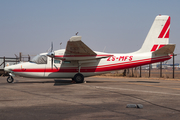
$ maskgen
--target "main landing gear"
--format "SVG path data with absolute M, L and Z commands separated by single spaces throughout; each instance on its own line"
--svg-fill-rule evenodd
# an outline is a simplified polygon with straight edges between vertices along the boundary
M 81 64 L 82 63 L 78 62 L 78 73 L 74 75 L 74 77 L 72 79 L 72 83 L 83 83 L 84 81 L 84 76 L 80 73 L 81 65 Z
M 84 81 L 84 76 L 80 73 L 79 73 L 75 74 L 75 75 L 72 79 L 72 81 L 75 81 L 77 83 L 83 83 Z
M 9 83 L 12 83 L 14 80 L 15 79 L 11 76 L 10 75 L 7 79 L 8 84 Z

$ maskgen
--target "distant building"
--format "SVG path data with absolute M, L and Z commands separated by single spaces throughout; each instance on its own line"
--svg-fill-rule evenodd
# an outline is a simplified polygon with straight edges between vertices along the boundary
M 173 64 L 162 64 L 162 68 L 165 69 L 172 68 L 173 66 Z M 175 63 L 174 65 L 175 67 L 179 67 L 179 63 Z M 157 68 L 161 69 L 160 68 L 160 64 L 157 64 Z

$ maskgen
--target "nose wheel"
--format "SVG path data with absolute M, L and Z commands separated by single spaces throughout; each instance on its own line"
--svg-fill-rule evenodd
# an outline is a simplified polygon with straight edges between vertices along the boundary
M 8 84 L 9 83 L 12 83 L 14 80 L 15 79 L 11 76 L 10 75 L 7 79 Z

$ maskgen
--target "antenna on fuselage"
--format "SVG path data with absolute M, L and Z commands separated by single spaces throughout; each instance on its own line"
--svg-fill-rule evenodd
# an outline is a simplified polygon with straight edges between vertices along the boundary
M 105 45 L 103 52 L 105 51 L 106 47 Z
M 75 35 L 77 36 L 78 35 L 78 31 Z
M 62 41 L 60 44 L 60 48 L 61 50 Z

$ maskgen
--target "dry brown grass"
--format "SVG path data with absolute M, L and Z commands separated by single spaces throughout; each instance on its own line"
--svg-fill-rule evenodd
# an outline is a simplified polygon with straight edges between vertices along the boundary
M 129 72 L 127 69 L 126 73 L 126 77 L 140 77 L 140 70 L 137 70 L 133 69 L 133 73 L 132 74 L 132 69 L 129 69 Z M 117 77 L 123 77 L 123 74 L 124 70 L 120 70 L 120 71 L 113 72 L 105 74 L 99 75 L 97 76 L 105 76 L 110 77 L 108 76 Z M 169 79 L 173 78 L 173 71 L 168 69 L 162 69 L 162 78 L 169 78 Z M 160 78 L 160 69 L 152 69 L 150 73 L 150 78 Z M 143 77 L 148 78 L 149 76 L 149 70 L 142 70 L 141 73 L 141 77 Z M 175 79 L 180 79 L 180 70 L 175 70 L 175 74 L 174 75 Z

